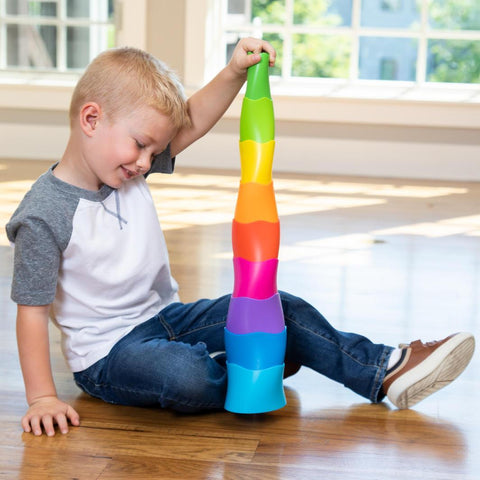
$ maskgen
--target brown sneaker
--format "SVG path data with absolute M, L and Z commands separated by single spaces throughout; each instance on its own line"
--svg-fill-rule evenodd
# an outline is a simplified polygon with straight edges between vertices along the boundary
M 433 393 L 449 384 L 463 372 L 473 355 L 475 344 L 474 336 L 469 333 L 456 333 L 442 340 L 424 343 L 419 340 L 415 341 L 408 345 L 399 345 L 403 350 L 400 361 L 391 370 L 387 371 L 383 384 L 383 390 L 393 404 L 401 409 L 409 408 Z

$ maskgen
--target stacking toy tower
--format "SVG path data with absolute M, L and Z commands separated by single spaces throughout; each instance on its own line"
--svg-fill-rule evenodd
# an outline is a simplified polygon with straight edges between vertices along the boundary
M 225 409 L 237 413 L 261 413 L 282 408 L 286 403 L 283 387 L 284 360 L 286 345 L 286 330 L 281 302 L 276 283 L 280 230 L 272 179 L 272 168 L 274 148 L 274 116 L 268 76 L 269 56 L 262 52 L 261 62 L 248 69 L 247 86 L 240 119 L 240 141 L 241 177 L 232 229 L 232 242 L 234 258 L 234 288 L 229 307 L 225 332 L 225 341 L 227 357 L 228 384 Z

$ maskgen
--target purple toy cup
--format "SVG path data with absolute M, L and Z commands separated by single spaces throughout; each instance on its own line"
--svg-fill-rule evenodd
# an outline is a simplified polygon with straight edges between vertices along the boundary
M 261 300 L 244 297 L 231 297 L 226 326 L 229 331 L 235 334 L 244 334 L 260 332 L 269 333 L 282 333 L 285 327 L 283 311 L 279 294 L 277 293 L 266 299 Z

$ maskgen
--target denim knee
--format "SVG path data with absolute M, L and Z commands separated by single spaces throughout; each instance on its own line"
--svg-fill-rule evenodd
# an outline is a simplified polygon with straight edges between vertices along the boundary
M 209 409 L 216 409 L 223 408 L 226 394 L 227 373 L 225 368 L 210 357 L 205 344 L 200 342 L 192 346 L 181 342 L 169 342 L 167 349 L 168 353 L 158 367 L 161 377 L 162 390 L 159 397 L 160 406 L 164 408 L 171 408 L 177 411 L 186 412 L 194 412 Z
M 161 339 L 151 339 L 147 341 L 129 343 L 125 342 L 120 348 L 116 348 L 105 358 L 85 371 L 74 374 L 78 386 L 87 393 L 110 403 L 134 406 L 158 406 L 184 412 L 192 412 L 223 407 L 226 393 L 226 369 L 210 357 L 204 343 L 200 342 L 195 345 Z

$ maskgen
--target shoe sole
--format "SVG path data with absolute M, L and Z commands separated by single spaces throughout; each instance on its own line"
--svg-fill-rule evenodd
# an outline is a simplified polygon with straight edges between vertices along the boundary
M 473 335 L 466 333 L 458 333 L 434 351 L 429 357 L 393 382 L 388 391 L 388 399 L 400 409 L 408 409 L 433 393 L 448 385 L 462 373 L 472 358 L 475 347 L 475 341 Z

